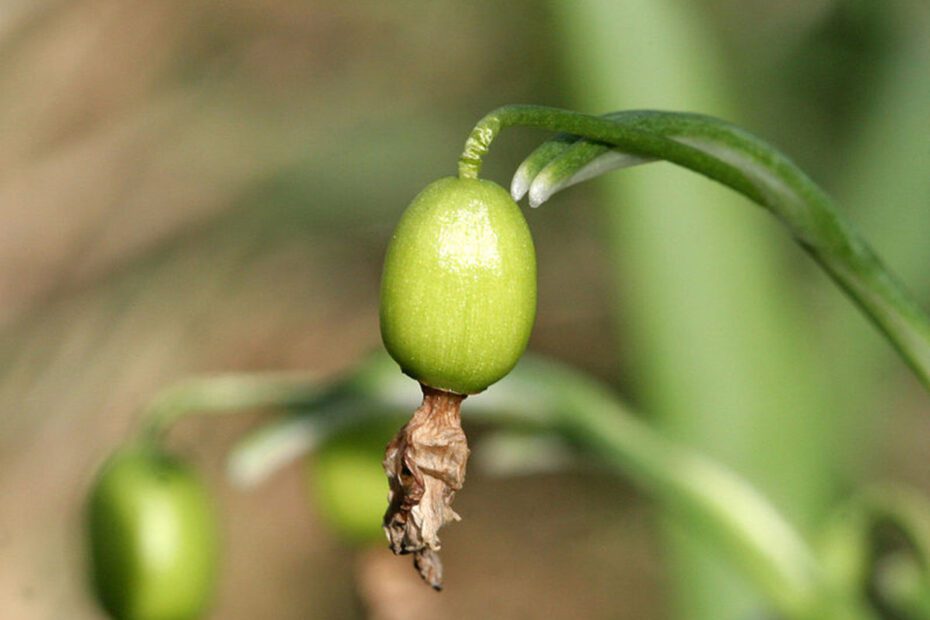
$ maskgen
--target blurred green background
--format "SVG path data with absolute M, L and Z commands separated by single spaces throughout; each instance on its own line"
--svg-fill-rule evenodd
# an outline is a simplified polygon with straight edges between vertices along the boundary
M 379 266 L 393 225 L 409 200 L 430 180 L 455 173 L 456 158 L 471 125 L 502 103 L 542 103 L 598 113 L 632 107 L 695 110 L 733 119 L 782 148 L 831 193 L 920 299 L 930 300 L 930 7 L 917 0 L 597 0 L 495 3 L 256 0 L 5 0 L 0 3 L 0 617 L 22 619 L 101 618 L 87 592 L 81 524 L 84 496 L 97 465 L 138 425 L 136 412 L 159 388 L 196 372 L 303 369 L 325 379 L 351 366 L 379 344 L 377 315 Z M 766 214 L 709 182 L 658 164 L 574 189 L 527 215 L 539 250 L 539 312 L 531 349 L 569 362 L 612 384 L 667 433 L 704 450 L 748 477 L 806 532 L 814 532 L 830 507 L 860 483 L 891 478 L 930 490 L 928 399 L 890 349 Z M 172 443 L 208 474 L 222 510 L 226 556 L 213 618 L 750 618 L 760 607 L 755 593 L 706 547 L 615 478 L 593 471 L 498 478 L 473 471 L 455 506 L 466 519 L 443 533 L 448 587 L 439 597 L 416 583 L 406 559 L 350 552 L 334 539 L 307 498 L 304 468 L 295 465 L 255 491 L 235 491 L 221 479 L 224 454 L 235 438 L 268 414 L 184 422 Z M 484 175 L 503 184 L 543 134 L 514 130 L 496 142 Z M 370 586 L 401 572 L 394 615 L 372 611 Z

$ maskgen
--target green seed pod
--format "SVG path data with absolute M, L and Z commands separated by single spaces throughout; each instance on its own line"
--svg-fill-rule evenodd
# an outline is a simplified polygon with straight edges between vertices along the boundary
M 91 493 L 89 505 L 90 554 L 95 590 L 102 605 L 116 620 L 191 620 L 201 616 L 211 596 L 216 572 L 217 538 L 213 511 L 207 491 L 198 478 L 185 464 L 151 447 L 145 446 L 124 449 L 111 457 L 100 474 Z
M 315 509 L 332 531 L 348 544 L 364 546 L 374 543 L 383 545 L 385 537 L 381 525 L 386 506 L 388 487 L 382 467 L 385 448 L 399 425 L 395 418 L 383 422 L 373 422 L 346 430 L 327 440 L 308 461 L 310 495 Z
M 430 184 L 416 197 L 401 218 L 387 252 L 382 281 L 380 314 L 382 339 L 388 351 L 407 374 L 428 386 L 460 394 L 478 393 L 509 373 L 525 349 L 535 316 L 536 296 L 536 270 L 534 244 L 520 209 L 503 188 L 488 180 L 445 178 Z

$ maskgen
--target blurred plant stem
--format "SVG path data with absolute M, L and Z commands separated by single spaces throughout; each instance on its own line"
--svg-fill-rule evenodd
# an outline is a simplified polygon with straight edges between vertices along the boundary
M 930 501 L 920 492 L 906 487 L 886 485 L 867 489 L 839 508 L 827 523 L 820 537 L 819 553 L 822 563 L 838 590 L 852 593 L 865 591 L 873 605 L 880 611 L 881 617 L 905 620 L 918 620 L 930 617 Z
M 466 403 L 465 415 L 472 422 L 484 422 L 498 429 L 516 428 L 545 435 L 556 434 L 576 447 L 579 454 L 600 460 L 674 514 L 686 527 L 716 549 L 764 594 L 774 609 L 791 620 L 863 620 L 873 617 L 862 607 L 858 592 L 840 593 L 804 539 L 769 501 L 741 478 L 696 451 L 669 440 L 632 414 L 606 387 L 563 366 L 527 355 L 504 381 Z M 323 435 L 334 430 L 334 424 L 362 428 L 373 426 L 374 419 L 416 406 L 417 392 L 388 357 L 380 354 L 358 369 L 352 376 L 305 405 L 298 414 L 288 416 L 250 434 L 231 452 L 227 469 L 234 481 L 254 484 L 301 454 L 293 448 L 303 442 L 304 452 L 312 450 Z M 248 469 L 260 475 L 241 476 Z
M 623 349 L 633 351 L 644 408 L 657 413 L 656 422 L 670 435 L 723 460 L 757 484 L 796 522 L 810 528 L 836 494 L 831 456 L 831 410 L 805 338 L 809 331 L 794 300 L 797 296 L 779 270 L 777 234 L 751 213 L 740 213 L 739 199 L 698 178 L 659 168 L 627 171 L 605 182 L 607 236 L 614 253 L 617 290 L 621 292 L 617 318 Z M 575 106 L 594 112 L 628 108 L 675 108 L 738 118 L 727 90 L 713 35 L 696 17 L 690 4 L 673 0 L 634 0 L 616 3 L 603 0 L 582 0 L 578 2 L 553 2 L 554 19 L 562 28 L 565 65 Z M 755 614 L 765 605 L 706 542 L 670 523 L 666 530 L 673 583 L 674 617 L 696 620 L 733 620 Z
M 410 571 L 399 571 L 394 557 L 380 547 L 361 549 L 356 552 L 354 577 L 356 592 L 365 610 L 367 620 L 405 620 L 409 618 L 428 618 L 435 620 L 451 617 L 448 610 L 444 608 L 442 597 L 437 597 L 433 591 L 423 587 L 421 580 Z
M 930 202 L 930 108 L 930 71 L 930 7 L 918 3 L 895 1 L 881 4 L 894 29 L 893 45 L 879 71 L 878 81 L 854 126 L 849 156 L 837 165 L 840 175 L 834 184 L 838 203 L 844 205 L 889 266 L 920 299 L 928 300 L 930 281 L 926 276 L 930 257 L 928 206 Z M 863 464 L 863 448 L 887 426 L 888 411 L 900 402 L 901 381 L 886 381 L 892 354 L 887 344 L 835 290 L 819 288 L 826 300 L 822 332 L 831 351 L 835 351 L 833 368 L 843 411 L 847 413 L 850 432 L 836 444 L 844 447 L 851 465 Z
M 151 402 L 142 415 L 145 425 L 143 434 L 156 441 L 168 432 L 170 427 L 185 416 L 192 414 L 202 415 L 209 414 L 223 415 L 249 409 L 267 407 L 295 406 L 309 401 L 318 395 L 318 391 L 305 375 L 297 373 L 267 373 L 263 374 L 235 374 L 189 380 L 178 384 L 162 392 Z

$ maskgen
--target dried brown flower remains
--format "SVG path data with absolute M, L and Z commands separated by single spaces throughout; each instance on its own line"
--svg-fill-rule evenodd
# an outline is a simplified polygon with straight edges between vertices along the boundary
M 437 591 L 442 588 L 442 566 L 438 553 L 440 546 L 438 530 L 447 523 L 461 518 L 450 508 L 455 494 L 463 485 L 469 451 L 465 435 L 461 427 L 460 407 L 465 396 L 423 386 L 423 402 L 410 420 L 388 444 L 383 464 L 390 484 L 389 507 L 384 518 L 383 526 L 394 554 L 413 554 L 415 566 L 424 580 Z

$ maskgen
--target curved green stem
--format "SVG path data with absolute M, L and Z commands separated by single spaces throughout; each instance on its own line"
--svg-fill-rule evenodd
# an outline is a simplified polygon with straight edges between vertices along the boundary
M 141 414 L 144 421 L 143 436 L 149 440 L 160 441 L 170 427 L 180 419 L 190 414 L 225 414 L 267 406 L 293 406 L 305 403 L 319 394 L 318 386 L 306 377 L 291 373 L 274 374 L 234 374 L 192 379 L 170 387 L 157 395 Z
M 567 133 L 605 144 L 637 158 L 669 161 L 715 180 L 739 192 L 767 209 L 785 224 L 799 243 L 853 299 L 890 340 L 926 387 L 930 389 L 930 320 L 901 284 L 888 271 L 865 241 L 837 209 L 825 193 L 786 157 L 773 147 L 741 129 L 718 119 L 695 114 L 648 111 L 622 112 L 600 117 L 540 106 L 516 105 L 502 107 L 485 116 L 470 133 L 459 161 L 459 175 L 464 178 L 476 178 L 492 141 L 503 128 L 514 126 L 532 127 Z
M 636 417 L 606 388 L 558 364 L 525 356 L 508 378 L 465 404 L 464 418 L 504 427 L 524 427 L 555 434 L 577 445 L 584 454 L 593 454 L 620 474 L 628 477 L 645 493 L 660 502 L 689 525 L 699 528 L 710 544 L 718 548 L 745 571 L 786 617 L 799 620 L 849 620 L 870 618 L 867 612 L 833 593 L 831 583 L 803 538 L 763 496 L 735 474 L 697 453 L 668 440 Z M 271 469 L 260 464 L 264 459 L 279 467 L 287 461 L 280 456 L 299 456 L 291 451 L 296 439 L 290 434 L 307 432 L 306 446 L 316 445 L 319 429 L 313 424 L 301 424 L 300 419 L 332 419 L 336 410 L 341 423 L 347 424 L 417 406 L 416 392 L 387 356 L 379 356 L 360 369 L 352 379 L 337 386 L 328 398 L 277 424 L 247 438 L 231 453 L 229 471 L 238 471 L 244 463 L 267 476 Z M 370 405 L 362 405 L 358 399 L 367 399 Z

